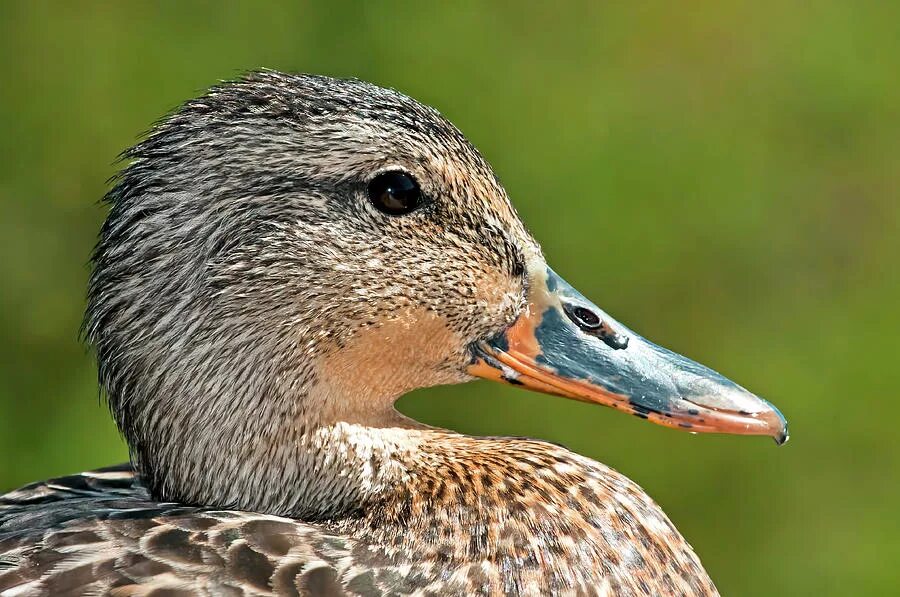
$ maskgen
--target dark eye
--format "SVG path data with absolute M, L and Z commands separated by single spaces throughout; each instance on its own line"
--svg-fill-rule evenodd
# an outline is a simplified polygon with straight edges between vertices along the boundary
M 422 194 L 419 186 L 411 176 L 403 172 L 397 171 L 390 171 L 379 174 L 368 183 L 368 195 L 371 202 L 378 210 L 390 215 L 404 215 L 416 209 L 422 202 Z

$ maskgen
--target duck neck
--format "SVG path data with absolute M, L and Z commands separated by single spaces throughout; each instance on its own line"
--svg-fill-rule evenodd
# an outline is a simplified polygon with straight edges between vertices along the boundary
M 246 461 L 255 463 L 269 477 L 264 486 L 271 502 L 262 506 L 267 512 L 308 520 L 332 520 L 350 516 L 412 482 L 414 458 L 430 433 L 430 428 L 398 413 L 386 399 L 382 408 L 356 409 L 358 402 L 345 396 L 338 400 L 321 386 L 301 400 L 300 411 L 283 421 L 283 427 L 268 435 L 279 442 L 261 450 L 255 449 Z
M 366 509 L 373 503 L 393 497 L 415 481 L 419 454 L 435 436 L 449 433 L 417 422 L 396 411 L 393 403 L 402 395 L 418 387 L 467 381 L 468 377 L 455 368 L 441 367 L 451 347 L 460 343 L 443 321 L 431 313 L 416 313 L 401 315 L 344 341 L 339 349 L 323 351 L 310 382 L 303 386 L 300 399 L 293 401 L 295 411 L 277 436 L 288 450 L 287 461 L 294 463 L 301 473 L 292 476 L 295 484 L 285 490 L 296 495 L 296 503 L 282 512 L 305 519 L 338 519 Z M 414 349 L 420 334 L 427 334 L 430 340 L 424 348 Z M 282 389 L 285 396 L 291 395 L 289 386 Z
M 374 501 L 380 500 L 412 482 L 414 475 L 411 464 L 429 432 L 397 413 L 396 420 L 379 424 L 341 421 L 318 424 L 302 435 L 296 446 L 295 457 L 299 474 L 294 475 L 290 486 L 284 489 L 294 500 L 285 513 L 298 518 L 310 520 L 335 519 L 351 515 L 364 509 Z
M 288 397 L 286 393 L 275 399 L 256 400 L 251 408 L 232 408 L 222 395 L 215 404 L 178 400 L 165 416 L 146 421 L 143 431 L 154 440 L 131 444 L 132 457 L 154 499 L 280 515 L 313 521 L 345 517 L 411 481 L 411 462 L 429 428 L 401 415 L 386 398 L 383 408 L 356 408 L 363 402 L 345 397 L 338 399 L 323 387 L 308 387 Z M 188 403 L 192 408 L 178 410 Z M 185 444 L 184 437 L 194 438 Z
M 461 367 L 446 367 L 446 354 L 462 342 L 437 316 L 417 312 L 393 318 L 339 340 L 294 342 L 287 348 L 271 339 L 255 342 L 259 354 L 247 355 L 243 345 L 223 348 L 195 380 L 171 385 L 179 394 L 159 393 L 141 410 L 122 409 L 118 424 L 124 430 L 140 429 L 128 437 L 135 460 L 156 499 L 256 511 L 311 520 L 337 519 L 361 510 L 412 482 L 418 451 L 433 430 L 398 413 L 393 406 L 398 397 L 418 387 L 467 381 Z M 427 335 L 429 342 L 421 349 L 421 335 Z

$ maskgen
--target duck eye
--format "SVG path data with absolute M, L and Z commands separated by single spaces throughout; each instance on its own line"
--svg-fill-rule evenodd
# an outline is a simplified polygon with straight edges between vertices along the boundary
M 416 181 L 409 175 L 403 172 L 395 171 L 390 171 L 379 174 L 368 183 L 368 195 L 371 202 L 378 210 L 389 215 L 404 215 L 416 209 L 422 202 L 422 196 L 420 188 Z

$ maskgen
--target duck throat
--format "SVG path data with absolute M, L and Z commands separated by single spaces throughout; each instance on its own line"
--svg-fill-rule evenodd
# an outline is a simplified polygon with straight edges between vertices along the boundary
M 356 514 L 391 495 L 400 487 L 408 486 L 412 481 L 412 464 L 423 440 L 422 432 L 406 426 L 372 427 L 358 423 L 338 422 L 319 426 L 303 435 L 297 445 L 295 471 L 290 476 L 293 480 L 285 489 L 293 501 L 283 513 L 306 520 L 338 519 Z
M 413 471 L 423 443 L 428 441 L 434 429 L 402 415 L 393 406 L 398 397 L 416 388 L 432 385 L 459 383 L 467 380 L 462 364 L 448 361 L 446 355 L 464 343 L 439 315 L 419 309 L 401 309 L 370 327 L 358 330 L 349 337 L 317 349 L 318 357 L 309 379 L 293 402 L 295 410 L 288 418 L 293 422 L 272 438 L 283 444 L 272 449 L 288 453 L 281 458 L 281 469 L 293 480 L 280 490 L 293 495 L 294 503 L 282 505 L 277 513 L 310 520 L 336 519 L 365 510 L 372 503 L 394 498 L 396 493 L 413 482 Z M 286 401 L 291 394 L 291 386 L 280 388 Z
M 166 501 L 259 512 L 310 521 L 335 520 L 366 510 L 371 503 L 382 500 L 411 481 L 411 464 L 423 440 L 422 433 L 398 413 L 392 425 L 373 426 L 356 422 L 306 422 L 297 426 L 292 418 L 283 419 L 280 428 L 256 418 L 245 421 L 242 430 L 224 426 L 218 433 L 220 439 L 214 447 L 200 442 L 158 455 L 152 467 L 145 466 L 146 460 L 139 457 L 136 462 L 155 498 Z

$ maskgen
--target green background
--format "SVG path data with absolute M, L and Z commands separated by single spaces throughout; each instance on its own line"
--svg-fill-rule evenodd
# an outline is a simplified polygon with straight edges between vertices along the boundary
M 89 253 L 104 212 L 99 204 L 116 155 L 163 113 L 217 81 L 257 67 L 358 77 L 396 88 L 438 108 L 464 131 L 493 164 L 554 268 L 597 303 L 651 339 L 712 366 L 778 404 L 791 422 L 792 441 L 782 449 L 762 438 L 695 436 L 664 429 L 609 410 L 483 383 L 417 392 L 401 401 L 402 410 L 424 421 L 472 433 L 536 436 L 557 441 L 615 467 L 639 482 L 659 502 L 697 550 L 724 595 L 892 594 L 900 583 L 900 451 L 897 440 L 900 219 L 900 2 L 786 1 L 752 3 L 664 2 L 542 4 L 302 3 L 0 3 L 0 331 L 0 488 L 124 460 L 126 453 L 98 395 L 91 355 L 77 340 Z

